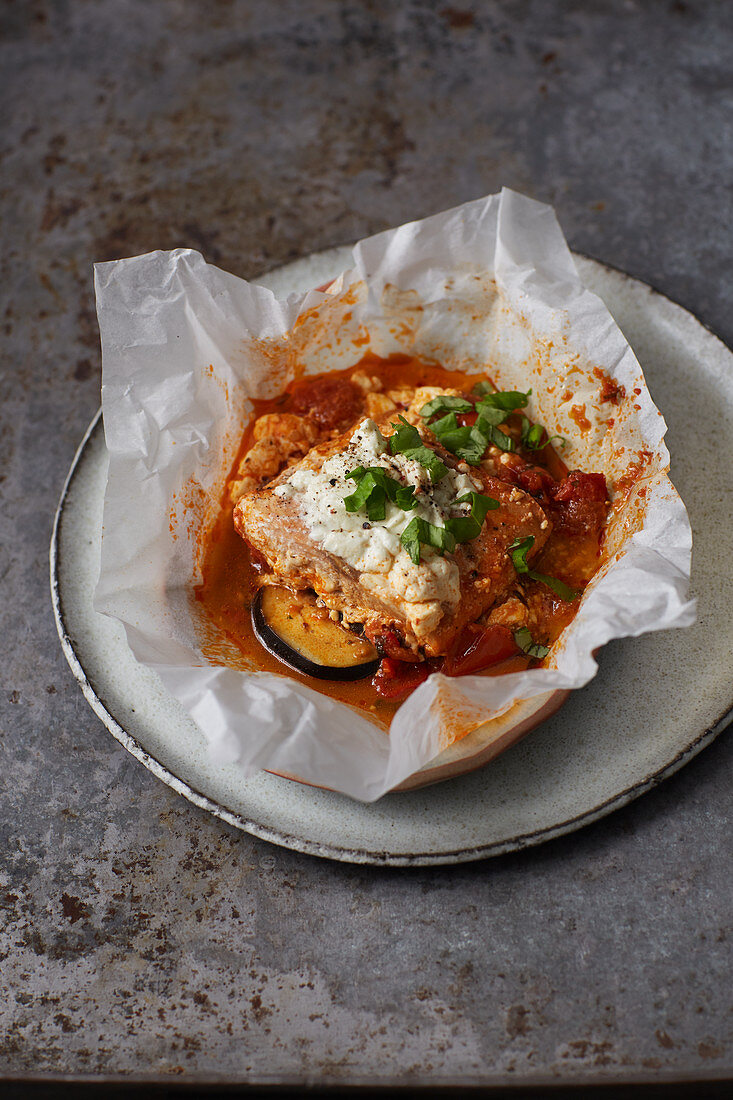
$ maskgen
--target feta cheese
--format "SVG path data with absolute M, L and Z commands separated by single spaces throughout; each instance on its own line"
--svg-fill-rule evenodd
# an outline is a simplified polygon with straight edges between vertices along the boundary
M 430 547 L 422 547 L 420 565 L 415 565 L 400 542 L 400 535 L 415 516 L 441 527 L 448 516 L 468 515 L 469 504 L 457 505 L 456 498 L 481 488 L 467 473 L 451 470 L 433 487 L 428 471 L 416 461 L 401 454 L 392 455 L 386 440 L 372 419 L 365 419 L 356 428 L 345 450 L 327 459 L 319 470 L 300 465 L 274 492 L 285 499 L 296 499 L 299 512 L 315 543 L 369 577 L 368 586 L 373 590 L 384 591 L 384 597 L 421 607 L 420 620 L 426 624 L 442 613 L 441 605 L 455 606 L 460 598 L 459 573 L 455 562 L 439 555 Z M 384 521 L 367 522 L 365 512 L 349 513 L 343 499 L 355 491 L 356 483 L 346 475 L 358 466 L 369 467 L 379 466 L 401 484 L 415 486 L 416 508 L 406 512 L 388 500 Z

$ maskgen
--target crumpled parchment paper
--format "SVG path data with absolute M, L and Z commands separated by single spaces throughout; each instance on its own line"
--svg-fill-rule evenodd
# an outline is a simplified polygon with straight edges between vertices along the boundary
M 95 282 L 103 356 L 103 414 L 109 456 L 100 575 L 95 595 L 96 609 L 123 622 L 134 657 L 153 668 L 199 724 L 216 762 L 236 762 L 248 774 L 262 768 L 289 773 L 362 800 L 373 801 L 438 755 L 448 742 L 445 715 L 462 714 L 466 728 L 503 713 L 518 699 L 586 684 L 598 669 L 592 653 L 610 639 L 693 623 L 695 606 L 687 600 L 692 535 L 685 508 L 666 475 L 665 423 L 649 396 L 638 362 L 601 300 L 583 287 L 552 209 L 507 190 L 361 241 L 353 250 L 353 266 L 328 289 L 277 300 L 271 292 L 206 264 L 199 253 L 183 248 L 97 265 Z M 438 361 L 448 368 L 488 373 L 499 389 L 533 389 L 527 414 L 571 441 L 564 458 L 570 467 L 602 472 L 617 489 L 603 567 L 585 593 L 579 612 L 553 649 L 548 667 L 499 677 L 430 678 L 398 710 L 388 736 L 364 715 L 286 677 L 209 664 L 202 651 L 200 613 L 190 596 L 200 577 L 202 537 L 213 523 L 250 409 L 249 399 L 275 396 L 299 369 L 308 373 L 351 366 L 368 350 L 381 355 L 402 351 Z M 618 405 L 602 400 L 601 371 L 625 388 Z

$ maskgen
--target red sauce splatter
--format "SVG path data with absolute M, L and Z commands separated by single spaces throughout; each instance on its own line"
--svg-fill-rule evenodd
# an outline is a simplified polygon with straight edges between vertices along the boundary
M 611 378 L 601 368 L 594 368 L 593 373 L 601 380 L 601 387 L 600 398 L 601 402 L 608 402 L 617 405 L 619 400 L 623 400 L 626 395 L 625 387 L 622 384 Z
M 586 434 L 592 427 L 590 420 L 586 417 L 586 407 L 583 403 L 582 405 L 572 405 L 570 413 L 570 418 L 576 423 L 582 434 Z

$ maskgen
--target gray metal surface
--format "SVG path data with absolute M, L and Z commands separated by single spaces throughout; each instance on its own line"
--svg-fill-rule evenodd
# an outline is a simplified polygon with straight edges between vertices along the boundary
M 3 1072 L 211 1076 L 237 1080 L 486 1081 L 504 1078 L 700 1074 L 731 1072 L 730 978 L 731 836 L 728 816 L 733 744 L 725 735 L 659 789 L 589 829 L 532 851 L 470 866 L 402 872 L 341 866 L 285 851 L 228 828 L 174 795 L 113 742 L 82 697 L 59 649 L 48 599 L 46 555 L 54 507 L 74 451 L 98 403 L 99 367 L 90 263 L 160 247 L 192 245 L 226 268 L 248 277 L 284 261 L 497 189 L 504 183 L 554 203 L 571 244 L 660 287 L 733 342 L 729 256 L 733 24 L 719 3 L 332 3 L 36 2 L 3 6 L 0 64 L 3 85 L 1 290 L 4 333 L 0 446 L 0 640 L 2 646 L 0 860 L 0 1066 Z M 711 660 L 731 660 L 711 641 Z

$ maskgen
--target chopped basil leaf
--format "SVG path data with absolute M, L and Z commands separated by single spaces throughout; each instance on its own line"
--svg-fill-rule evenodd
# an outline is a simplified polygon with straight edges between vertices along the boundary
M 471 425 L 458 426 L 455 413 L 450 413 L 434 423 L 430 425 L 430 429 L 436 436 L 443 447 L 471 465 L 478 465 L 483 457 L 487 444 L 484 435 Z
M 510 451 L 515 449 L 512 439 L 498 429 L 497 425 L 505 420 L 505 416 L 499 409 L 483 409 L 474 425 L 459 426 L 455 414 L 450 413 L 429 426 L 443 447 L 470 465 L 478 465 L 482 459 L 489 444 L 493 443 L 503 450 Z
M 416 506 L 414 498 L 414 486 L 403 486 L 397 481 L 389 476 L 382 467 L 365 468 L 360 466 L 346 475 L 351 479 L 357 480 L 358 484 L 354 493 L 343 499 L 347 512 L 355 512 L 365 507 L 370 521 L 380 521 L 385 519 L 387 498 L 403 510 L 410 510 Z
M 468 464 L 474 466 L 479 464 L 483 458 L 487 448 L 487 441 L 486 437 L 476 425 L 469 428 L 469 433 L 465 441 L 461 443 L 455 451 L 456 456 L 463 460 Z
M 518 391 L 500 391 L 496 392 L 482 391 L 482 396 L 477 404 L 477 408 L 483 405 L 500 409 L 507 412 L 511 412 L 528 404 L 528 398 L 532 391 L 530 388 L 526 393 Z
M 545 428 L 540 424 L 532 424 L 528 417 L 522 416 L 521 440 L 521 444 L 524 449 L 529 450 L 538 450 L 549 444 L 556 439 L 560 440 L 564 449 L 568 441 L 562 436 L 558 434 L 549 436 Z
M 506 413 L 502 410 L 492 406 L 477 404 L 476 409 L 478 416 L 478 420 L 489 426 L 498 426 L 506 420 Z
M 414 564 L 420 565 L 420 544 L 434 546 L 440 553 L 449 552 L 455 549 L 456 541 L 454 535 L 444 527 L 438 527 L 419 517 L 414 517 L 402 533 L 400 541 L 407 550 Z
M 536 580 L 546 585 L 558 595 L 563 600 L 567 602 L 571 602 L 576 599 L 579 593 L 561 581 L 530 569 L 529 575 L 532 579 Z
M 476 520 L 469 516 L 465 517 L 449 518 L 445 519 L 445 527 L 453 536 L 457 543 L 465 543 L 477 537 L 481 530 L 481 526 Z
M 349 512 L 355 512 L 366 508 L 369 520 L 374 521 L 383 520 L 386 516 L 386 503 L 387 493 L 381 481 L 375 474 L 374 470 L 365 470 L 361 467 L 347 476 L 354 478 L 356 474 L 360 475 L 357 487 L 354 493 L 344 499 L 345 508 Z
M 383 521 L 386 517 L 386 493 L 383 487 L 377 485 L 372 491 L 366 503 L 366 510 L 368 519 L 373 522 Z
M 516 538 L 509 547 L 509 552 L 511 556 L 513 564 L 517 573 L 522 574 L 529 573 L 529 567 L 526 560 L 526 556 L 529 550 L 533 547 L 535 540 L 534 536 L 529 536 L 523 539 Z
M 522 422 L 521 441 L 524 448 L 532 450 L 539 449 L 543 444 L 543 439 L 546 434 L 544 427 L 540 423 L 532 424 L 527 417 L 522 416 Z
M 429 426 L 431 431 L 439 438 L 443 435 L 458 430 L 460 430 L 455 412 L 451 411 L 439 419 Z
M 514 639 L 519 648 L 526 654 L 531 657 L 542 659 L 549 653 L 549 647 L 535 643 L 528 628 L 522 627 L 514 631 Z
M 348 512 L 355 512 L 365 507 L 366 503 L 376 484 L 375 480 L 367 476 L 367 472 L 363 467 L 359 467 L 346 475 L 347 477 L 358 481 L 357 487 L 354 493 L 344 498 L 344 503 L 345 507 Z
M 402 533 L 400 540 L 401 544 L 407 551 L 412 561 L 415 565 L 419 565 L 420 561 L 420 545 L 419 534 L 418 519 L 416 516 L 407 526 Z
M 486 422 L 485 418 L 480 416 L 475 426 L 477 430 L 483 434 L 487 441 L 487 444 L 493 444 L 503 451 L 515 451 L 515 446 L 514 441 L 507 435 L 496 427 Z
M 404 453 L 405 449 L 409 449 L 422 445 L 422 439 L 416 427 L 408 422 L 401 414 L 399 417 L 399 423 L 392 423 L 391 426 L 395 430 L 389 440 L 390 444 L 390 449 L 392 453 Z
M 499 425 L 505 421 L 509 413 L 527 405 L 531 389 L 526 393 L 515 391 L 491 392 L 483 388 L 487 384 L 480 384 L 474 390 L 482 394 L 475 407 L 478 417 L 474 428 L 485 437 L 487 445 L 492 444 L 504 451 L 512 451 L 516 450 L 515 443 L 510 436 L 499 430 Z
M 393 498 L 398 507 L 405 511 L 413 510 L 417 504 L 414 498 L 415 490 L 415 486 L 409 485 L 407 486 L 400 486 L 397 490 Z
M 492 443 L 504 451 L 513 451 L 515 447 L 513 440 L 507 435 L 498 429 L 497 425 L 505 420 L 505 414 L 499 409 L 477 405 L 479 415 L 475 425 L 459 426 L 455 412 L 450 412 L 430 425 L 430 429 L 435 435 L 443 447 L 470 465 L 479 465 L 489 444 Z
M 469 516 L 446 519 L 445 526 L 454 536 L 457 543 L 463 543 L 477 537 L 480 533 L 482 525 L 488 511 L 499 507 L 499 502 L 492 498 L 476 492 L 469 492 L 455 501 L 459 504 L 464 503 L 471 503 L 471 511 Z
M 573 589 L 561 581 L 530 569 L 526 560 L 527 554 L 534 544 L 534 536 L 529 536 L 524 539 L 517 539 L 510 545 L 509 550 L 517 574 L 525 575 L 546 585 L 565 601 L 570 602 L 577 598 L 578 593 Z
M 474 411 L 474 406 L 473 402 L 459 396 L 449 395 L 438 395 L 423 406 L 420 410 L 420 414 L 424 419 L 428 419 L 439 412 L 446 411 L 465 413 Z
M 392 454 L 400 453 L 409 459 L 414 460 L 427 469 L 434 484 L 441 480 L 447 472 L 447 468 L 438 456 L 428 447 L 424 443 L 416 427 L 408 423 L 403 416 L 399 416 L 400 423 L 390 425 L 396 430 L 389 438 L 390 450 Z
M 499 508 L 499 502 L 491 497 L 474 491 L 470 491 L 457 499 L 456 503 L 471 503 L 471 518 L 475 519 L 478 524 L 482 524 L 488 512 Z
M 421 465 L 428 470 L 433 484 L 438 482 L 447 474 L 447 468 L 439 457 L 428 446 L 422 445 L 402 452 L 407 458 L 416 461 Z

